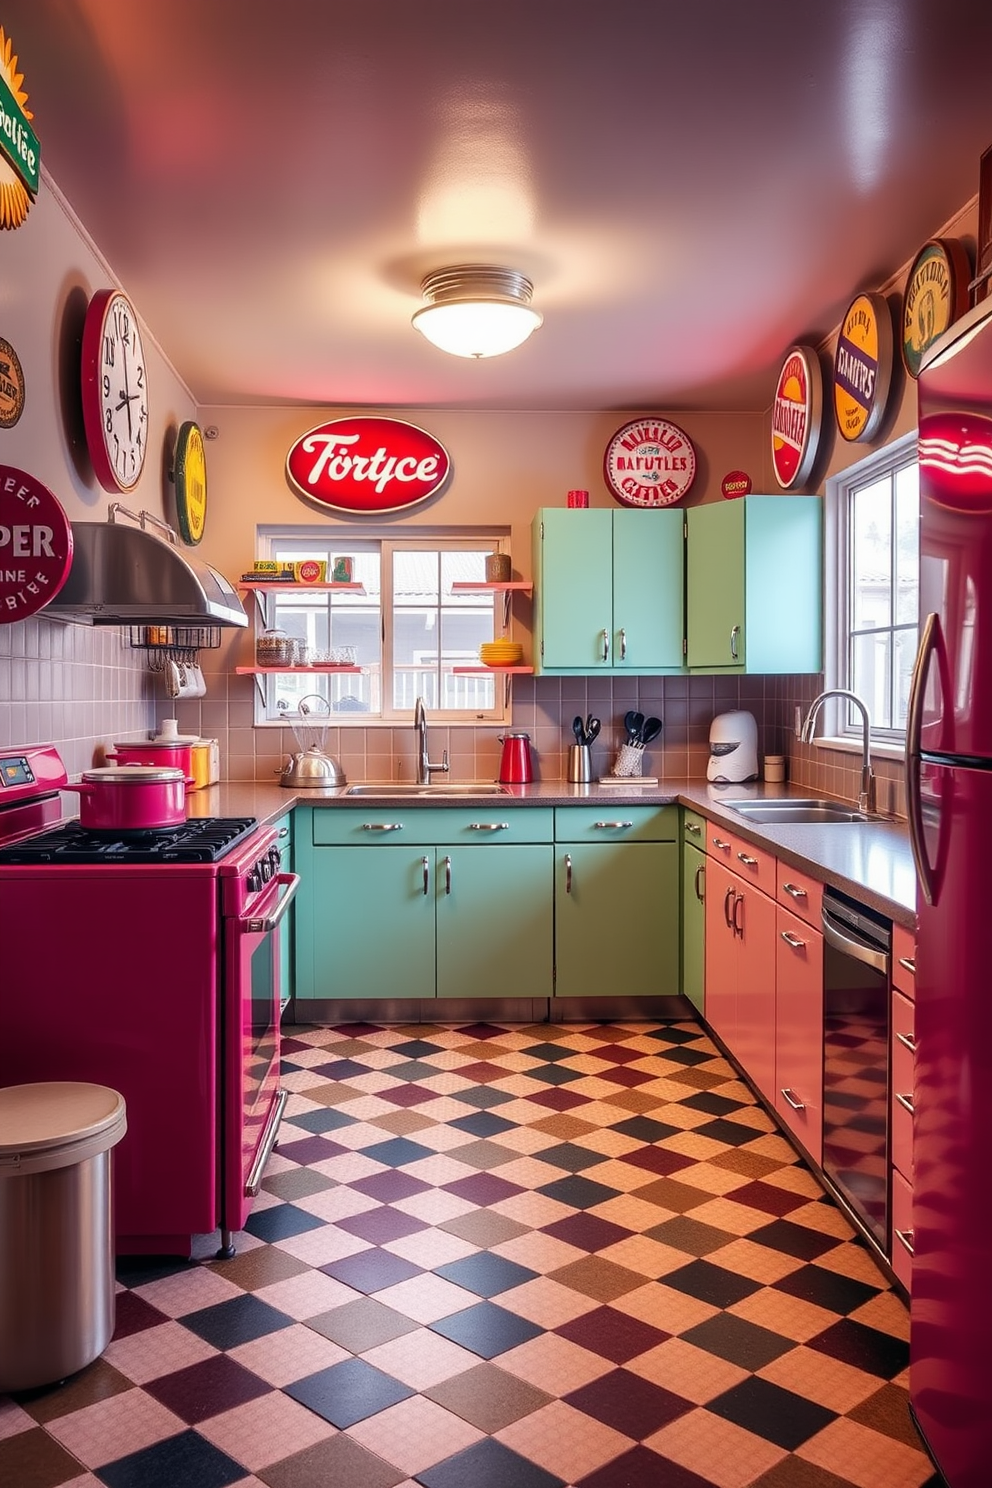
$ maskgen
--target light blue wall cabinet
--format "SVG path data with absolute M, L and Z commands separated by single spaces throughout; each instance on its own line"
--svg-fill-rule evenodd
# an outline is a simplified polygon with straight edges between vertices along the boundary
M 679 992 L 679 875 L 678 808 L 612 807 L 608 802 L 599 807 L 559 807 L 555 813 L 555 993 L 557 997 L 666 996 Z
M 550 808 L 510 809 L 492 804 L 453 810 L 392 805 L 385 809 L 370 802 L 359 808 L 297 808 L 297 865 L 303 881 L 297 899 L 297 999 L 548 998 L 552 990 L 553 948 L 553 815 Z
M 683 664 L 684 610 L 684 515 L 680 508 L 660 511 L 548 508 L 538 512 L 533 525 L 535 601 L 534 670 L 547 674 L 607 672 L 611 673 L 652 674 L 681 671 Z
M 816 673 L 822 670 L 822 500 L 817 496 L 755 495 L 687 508 L 686 608 L 687 662 L 690 671 L 709 673 Z

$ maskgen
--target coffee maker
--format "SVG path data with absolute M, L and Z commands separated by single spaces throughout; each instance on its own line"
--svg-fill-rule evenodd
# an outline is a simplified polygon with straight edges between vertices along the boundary
M 710 754 L 707 770 L 707 780 L 716 783 L 741 783 L 758 779 L 757 728 L 755 719 L 750 712 L 738 710 L 718 715 L 712 720 L 709 734 Z

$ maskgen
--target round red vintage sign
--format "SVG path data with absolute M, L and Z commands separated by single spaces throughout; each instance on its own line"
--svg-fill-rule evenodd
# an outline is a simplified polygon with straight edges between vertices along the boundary
M 675 424 L 659 417 L 650 416 L 633 420 L 620 428 L 609 441 L 604 458 L 604 479 L 616 500 L 627 506 L 643 508 L 665 507 L 679 501 L 689 490 L 696 473 L 695 450 L 687 434 Z
M 14 467 L 0 465 L 0 622 L 9 623 L 28 618 L 44 608 L 61 589 L 70 571 L 73 548 L 72 528 L 63 508 L 52 492 L 29 474 Z
M 784 490 L 802 484 L 809 474 L 815 461 L 818 448 L 822 414 L 822 375 L 816 350 L 803 346 L 794 346 L 787 354 L 778 378 L 772 408 L 772 465 L 777 482 Z
M 733 499 L 745 496 L 751 493 L 752 483 L 750 476 L 742 470 L 732 470 L 725 475 L 721 482 L 721 494 L 726 499 Z
M 417 505 L 440 491 L 450 472 L 450 457 L 442 444 L 423 429 L 398 419 L 362 415 L 331 421 L 309 430 L 292 445 L 286 460 L 287 479 L 300 496 L 340 511 L 355 514 L 391 512 Z

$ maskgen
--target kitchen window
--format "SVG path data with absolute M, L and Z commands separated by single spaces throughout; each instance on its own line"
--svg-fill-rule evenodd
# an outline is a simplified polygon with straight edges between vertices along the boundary
M 353 579 L 364 591 L 294 588 L 266 593 L 266 623 L 305 644 L 310 663 L 355 665 L 360 671 L 295 671 L 265 676 L 261 721 L 276 722 L 297 711 L 301 697 L 316 694 L 328 699 L 333 725 L 410 722 L 417 697 L 422 697 L 429 712 L 449 722 L 504 722 L 507 694 L 502 677 L 491 673 L 463 673 L 457 669 L 479 667 L 479 645 L 503 633 L 502 596 L 486 590 L 459 590 L 458 586 L 485 583 L 485 554 L 506 549 L 506 538 L 492 535 L 358 536 L 318 529 L 261 530 L 260 556 L 287 563 L 315 560 L 326 563 L 329 577 L 342 556 L 353 560 Z
M 833 555 L 838 582 L 832 598 L 835 623 L 827 629 L 833 644 L 828 659 L 828 685 L 848 688 L 864 700 L 870 713 L 872 740 L 897 746 L 904 742 L 909 688 L 917 648 L 919 575 L 919 484 L 915 433 L 851 468 L 828 484 L 828 554 Z M 841 700 L 837 705 L 831 730 L 839 738 L 861 739 L 860 714 Z

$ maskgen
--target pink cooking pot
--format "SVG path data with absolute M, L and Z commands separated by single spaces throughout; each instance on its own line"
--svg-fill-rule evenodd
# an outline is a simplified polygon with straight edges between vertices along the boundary
M 80 825 L 99 833 L 125 834 L 146 832 L 183 825 L 185 821 L 185 777 L 181 769 L 141 765 L 125 765 L 118 767 L 98 768 L 83 772 L 80 784 L 66 784 L 60 788 L 80 795 Z
M 158 766 L 183 770 L 187 785 L 195 785 L 195 779 L 192 757 L 193 742 L 171 742 L 159 740 L 154 742 L 115 742 L 114 751 L 106 753 L 107 760 L 116 760 L 119 765 L 135 765 Z

